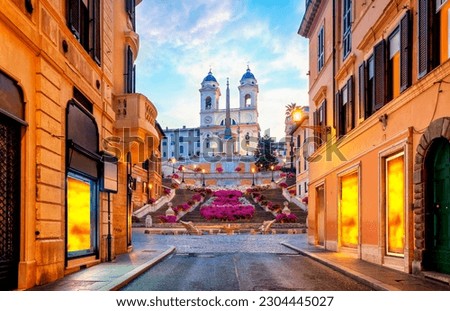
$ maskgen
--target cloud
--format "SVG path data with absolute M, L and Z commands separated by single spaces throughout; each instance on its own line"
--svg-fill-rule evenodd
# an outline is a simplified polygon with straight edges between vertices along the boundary
M 285 106 L 293 102 L 299 105 L 307 105 L 308 101 L 308 93 L 306 88 L 279 88 L 260 92 L 258 101 L 259 121 L 262 131 L 270 129 L 271 136 L 276 138 L 277 141 L 285 137 L 284 129 L 285 111 Z
M 271 16 L 272 11 L 264 7 L 259 10 L 254 10 L 259 1 L 221 1 L 203 0 L 189 1 L 145 0 L 138 7 L 138 32 L 140 36 L 141 46 L 137 63 L 138 81 L 138 91 L 144 93 L 155 103 L 159 112 L 158 119 L 162 126 L 174 128 L 184 125 L 194 127 L 199 125 L 200 97 L 198 89 L 210 66 L 222 89 L 221 107 L 225 107 L 225 96 L 226 78 L 230 77 L 231 101 L 232 107 L 238 106 L 238 90 L 239 80 L 245 72 L 248 62 L 260 85 L 259 110 L 261 129 L 270 128 L 274 136 L 284 136 L 284 106 L 292 102 L 307 103 L 307 89 L 308 53 L 307 42 L 297 35 L 298 20 L 291 21 L 283 16 Z M 304 2 L 301 6 L 293 2 L 292 7 L 295 16 L 304 8 Z

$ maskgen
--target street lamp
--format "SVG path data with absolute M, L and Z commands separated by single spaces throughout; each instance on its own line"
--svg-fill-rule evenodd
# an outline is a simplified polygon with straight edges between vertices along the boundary
M 185 168 L 184 166 L 181 166 L 182 176 L 182 183 L 186 183 L 185 182 L 184 176 Z
M 205 187 L 205 169 L 202 169 L 202 187 Z
M 253 168 L 251 169 L 253 177 L 252 183 L 252 186 L 255 186 L 255 168 Z
M 303 107 L 298 106 L 292 110 L 291 114 L 292 120 L 296 125 L 291 129 L 290 134 L 290 153 L 291 163 L 290 167 L 292 172 L 295 169 L 293 164 L 294 160 L 294 143 L 293 136 L 294 132 L 298 129 L 309 129 L 319 133 L 322 137 L 322 134 L 327 134 L 331 132 L 331 127 L 326 125 L 326 120 L 324 120 L 319 124 L 311 125 L 313 126 L 307 125 L 301 125 L 308 116 L 308 111 L 305 111 Z M 327 140 L 327 138 L 324 139 Z
M 171 158 L 170 162 L 172 163 L 172 174 L 176 173 L 175 172 L 174 168 L 176 161 L 176 159 L 175 158 Z
M 272 172 L 272 177 L 271 182 L 274 182 L 274 165 L 271 165 L 270 168 Z
M 151 191 L 153 186 L 150 182 L 147 187 L 147 193 L 150 199 L 151 193 Z

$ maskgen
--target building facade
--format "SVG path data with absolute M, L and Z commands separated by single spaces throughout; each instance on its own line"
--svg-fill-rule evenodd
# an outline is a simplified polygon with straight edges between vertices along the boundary
M 0 176 L 0 290 L 24 289 L 54 281 L 71 272 L 114 258 L 115 254 L 130 250 L 131 232 L 131 215 L 120 197 L 130 184 L 122 168 L 127 164 L 119 163 L 118 174 L 115 156 L 124 161 L 125 141 L 118 131 L 128 127 L 131 131 L 153 132 L 153 137 L 161 137 L 161 131 L 155 131 L 156 108 L 145 97 L 135 93 L 135 75 L 134 61 L 139 49 L 139 38 L 135 31 L 135 5 L 141 1 L 126 0 L 99 0 L 81 1 L 45 0 L 37 1 L 1 0 L 0 5 L 0 38 L 2 42 L 0 56 Z M 124 98 L 140 114 L 133 124 L 121 124 L 116 120 L 123 112 Z M 155 141 L 154 149 L 153 156 L 158 156 L 159 141 Z M 136 102 L 145 103 L 142 111 L 137 108 Z M 119 143 L 115 147 L 110 143 Z
M 309 242 L 339 252 L 353 252 L 361 259 L 410 273 L 439 273 L 450 274 L 450 221 L 448 188 L 450 184 L 449 152 L 450 148 L 450 102 L 449 21 L 450 2 L 445 0 L 375 1 L 328 0 L 323 1 L 306 1 L 306 9 L 298 33 L 309 39 L 310 68 L 309 83 L 310 112 L 316 116 L 310 120 L 310 125 L 323 130 L 313 131 L 319 143 L 309 159 Z
M 166 129 L 165 132 L 167 137 L 162 143 L 163 158 L 167 160 L 174 158 L 178 161 L 192 160 L 198 162 L 205 162 L 210 157 L 221 154 L 226 153 L 226 144 L 230 145 L 231 154 L 238 156 L 249 156 L 253 154 L 258 142 L 260 130 L 258 119 L 258 98 L 259 88 L 256 78 L 248 67 L 240 80 L 239 91 L 239 108 L 230 108 L 230 89 L 227 81 L 227 92 L 226 108 L 220 107 L 221 92 L 219 83 L 210 70 L 201 83 L 200 94 L 200 126 L 193 128 Z M 226 132 L 228 118 L 230 133 L 228 138 Z

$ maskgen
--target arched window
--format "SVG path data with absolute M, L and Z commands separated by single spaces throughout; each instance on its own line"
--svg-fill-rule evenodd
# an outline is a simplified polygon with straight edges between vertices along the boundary
M 231 120 L 230 124 L 233 125 L 237 125 L 237 123 L 235 119 L 231 119 Z M 225 119 L 223 119 L 220 123 L 221 126 L 225 126 Z
M 205 103 L 205 109 L 211 109 L 212 101 L 211 97 L 209 95 L 207 98 L 206 96 Z
M 251 105 L 251 96 L 250 94 L 246 94 L 245 97 L 245 107 L 250 107 Z

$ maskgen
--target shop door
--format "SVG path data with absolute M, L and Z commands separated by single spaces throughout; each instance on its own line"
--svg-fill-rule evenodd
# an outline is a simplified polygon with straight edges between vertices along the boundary
M 433 186 L 433 205 L 432 209 L 433 219 L 433 228 L 431 248 L 432 266 L 433 270 L 445 273 L 450 274 L 450 190 L 450 143 L 447 141 L 442 141 L 436 150 L 434 159 L 433 178 L 432 184 Z
M 20 152 L 21 126 L 17 123 L 4 115 L 0 114 L 0 290 L 9 290 L 17 288 L 18 282 L 19 247 L 20 239 L 20 168 Z
M 316 191 L 317 195 L 316 207 L 317 215 L 316 213 L 317 225 L 317 244 L 323 246 L 325 241 L 325 198 L 324 187 L 323 185 L 315 189 L 317 190 Z

